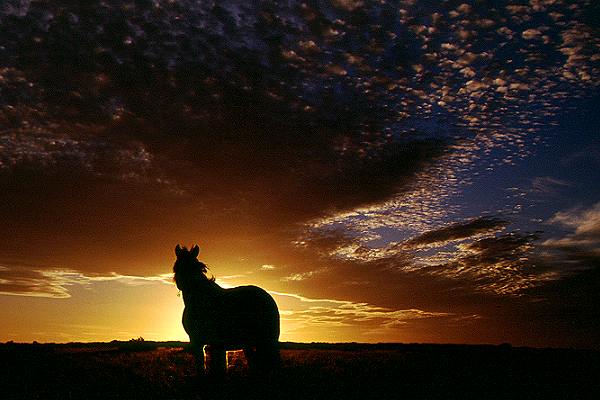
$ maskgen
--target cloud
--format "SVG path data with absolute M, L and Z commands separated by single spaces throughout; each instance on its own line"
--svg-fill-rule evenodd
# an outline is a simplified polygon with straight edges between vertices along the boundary
M 140 231 L 148 232 L 158 226 L 178 226 L 183 232 L 192 224 L 181 216 L 173 219 L 159 215 L 195 213 L 209 236 L 226 222 L 236 231 L 301 224 L 313 218 L 382 201 L 402 192 L 414 175 L 443 154 L 450 140 L 445 137 L 395 137 L 387 126 L 396 116 L 386 92 L 391 79 L 378 75 L 366 93 L 362 83 L 378 61 L 369 56 L 364 61 L 369 70 L 359 73 L 337 57 L 355 52 L 349 44 L 331 42 L 309 34 L 310 13 L 324 14 L 326 10 L 281 5 L 274 8 L 231 2 L 216 6 L 195 2 L 163 2 L 141 14 L 110 0 L 100 5 L 63 7 L 32 2 L 18 18 L 3 18 L 6 28 L 1 44 L 9 56 L 0 70 L 3 93 L 10 93 L 0 115 L 0 120 L 7 129 L 0 132 L 0 217 L 11 226 L 14 249 L 27 237 L 36 251 L 50 253 L 49 237 L 53 237 L 57 248 L 84 248 L 82 237 L 100 234 L 99 245 L 112 248 L 132 236 L 124 217 L 132 217 Z M 351 34 L 342 17 L 346 11 L 328 8 L 333 17 L 321 18 L 322 28 Z M 46 226 L 49 234 L 30 237 L 35 226 Z M 283 56 L 291 52 L 306 60 L 301 63 Z M 336 74 L 329 66 L 350 72 L 346 75 Z M 98 269 L 80 262 L 74 268 Z M 339 2 L 350 8 L 361 2 Z M 317 48 L 336 55 L 333 60 Z M 156 247 L 155 236 L 145 242 Z M 33 28 L 24 31 L 21 22 Z
M 558 212 L 548 220 L 548 223 L 561 226 L 570 230 L 570 232 L 561 237 L 549 238 L 543 242 L 543 246 L 549 249 L 555 249 L 568 254 L 571 259 L 571 263 L 578 260 L 582 263 L 590 257 L 600 257 L 600 203 L 597 203 L 587 208 L 578 207 L 563 211 Z
M 281 278 L 282 281 L 301 281 L 315 277 L 315 276 L 324 272 L 328 270 L 324 268 L 322 269 L 302 272 L 300 273 L 295 273 L 291 275 Z
M 399 242 L 392 242 L 382 247 L 370 246 L 369 242 L 361 243 L 360 237 L 353 237 L 339 233 L 322 231 L 322 236 L 312 236 L 310 249 L 325 260 L 338 260 L 349 263 L 362 270 L 383 274 L 393 281 L 399 281 L 402 277 L 417 276 L 421 279 L 435 279 L 442 280 L 466 293 L 483 293 L 506 296 L 519 296 L 528 288 L 540 285 L 552 280 L 560 279 L 560 275 L 555 268 L 543 263 L 539 257 L 538 244 L 542 232 L 524 233 L 517 231 L 504 232 L 510 221 L 492 216 L 483 216 L 447 225 L 418 234 Z M 333 275 L 342 275 L 346 274 L 344 266 L 333 264 L 327 272 Z M 308 275 L 297 274 L 299 279 L 313 275 L 309 271 Z
M 393 329 L 401 325 L 409 324 L 417 320 L 428 319 L 446 319 L 460 317 L 451 313 L 427 311 L 416 309 L 407 309 L 401 310 L 375 306 L 365 303 L 359 303 L 345 300 L 315 299 L 294 294 L 278 292 L 271 292 L 280 306 L 282 318 L 291 330 L 298 330 L 317 325 L 331 326 L 332 328 L 353 326 L 371 329 L 375 325 L 387 329 Z
M 394 281 L 410 275 L 442 280 L 464 293 L 482 293 L 512 297 L 523 296 L 529 289 L 546 285 L 551 282 L 560 280 L 571 274 L 581 272 L 596 262 L 600 240 L 596 223 L 597 205 L 587 209 L 578 208 L 555 214 L 549 222 L 573 229 L 574 233 L 555 238 L 552 233 L 537 232 L 505 231 L 510 223 L 508 219 L 491 216 L 482 216 L 448 224 L 420 233 L 409 235 L 407 239 L 380 243 L 382 238 L 350 234 L 346 231 L 320 228 L 314 230 L 300 241 L 300 248 L 312 251 L 324 260 L 337 260 L 354 264 L 357 268 L 387 275 L 391 271 L 397 271 L 399 275 L 388 277 Z M 333 263 L 327 273 L 333 275 L 345 275 L 345 268 Z M 313 276 L 313 272 L 302 271 L 290 276 L 302 280 Z M 555 185 L 560 183 L 545 179 L 537 181 Z
M 67 272 L 59 274 L 51 270 L 34 270 L 16 271 L 3 266 L 0 270 L 0 294 L 26 296 L 33 297 L 66 298 L 70 297 L 67 287 L 73 283 L 73 278 L 77 278 L 80 274 L 74 273 L 74 276 Z
M 570 229 L 560 237 L 553 233 L 542 240 L 542 232 L 530 233 L 511 232 L 490 237 L 476 238 L 477 230 L 472 231 L 473 235 L 466 241 L 458 244 L 455 252 L 445 250 L 432 255 L 422 257 L 431 265 L 417 271 L 459 281 L 473 288 L 494 293 L 519 296 L 536 291 L 532 289 L 547 286 L 553 287 L 551 283 L 561 281 L 586 271 L 596 269 L 600 263 L 600 202 L 589 207 L 578 207 L 558 212 L 548 220 L 548 224 Z M 433 238 L 437 239 L 439 231 L 432 231 Z M 419 242 L 420 236 L 410 240 Z M 429 232 L 423 235 L 426 240 L 429 236 Z M 502 221 L 498 221 L 499 227 L 503 227 Z M 418 255 L 413 262 L 419 262 Z M 442 237 L 446 231 L 441 229 Z
M 475 240 L 469 243 L 459 244 L 456 253 L 447 252 L 445 261 L 439 264 L 434 264 L 426 268 L 424 272 L 460 282 L 464 289 L 470 288 L 474 290 L 502 295 L 520 295 L 526 289 L 557 278 L 556 274 L 536 270 L 533 258 L 534 241 L 538 239 L 538 234 L 524 234 L 516 232 L 510 232 L 504 234 Z
M 570 230 L 561 236 L 551 233 L 542 236 L 543 232 L 530 233 L 510 232 L 501 234 L 495 233 L 506 226 L 506 221 L 495 219 L 474 220 L 428 232 L 411 239 L 405 243 L 415 246 L 439 242 L 445 246 L 447 240 L 456 239 L 464 239 L 453 248 L 444 248 L 432 254 L 416 254 L 411 262 L 402 261 L 402 269 L 455 280 L 466 288 L 504 295 L 519 296 L 535 292 L 534 288 L 552 286 L 552 282 L 557 282 L 598 267 L 600 259 L 600 202 L 587 208 L 578 207 L 558 212 L 548 220 L 549 224 L 566 228 Z M 552 179 L 537 182 L 565 185 L 562 181 L 556 182 Z
M 375 298 L 387 296 L 388 308 L 367 310 L 385 323 L 402 323 L 430 308 L 392 305 L 410 295 L 397 291 L 404 279 L 416 279 L 421 292 L 435 298 L 430 288 L 442 281 L 456 289 L 510 297 L 560 278 L 562 269 L 547 258 L 576 252 L 579 266 L 598 242 L 583 210 L 557 215 L 553 223 L 572 231 L 551 237 L 540 247 L 536 234 L 503 231 L 508 223 L 490 216 L 462 220 L 466 213 L 459 195 L 487 172 L 529 156 L 568 100 L 596 93 L 600 77 L 597 65 L 599 38 L 582 16 L 585 5 L 563 3 L 497 7 L 481 4 L 403 2 L 401 8 L 392 2 L 335 1 L 325 2 L 160 1 L 132 7 L 111 0 L 89 5 L 66 5 L 61 2 L 13 2 L 0 10 L 0 92 L 0 206 L 2 259 L 35 260 L 31 266 L 0 271 L 2 292 L 65 297 L 70 287 L 97 277 L 132 283 L 152 281 L 135 275 L 153 277 L 165 270 L 175 242 L 200 239 L 235 261 L 228 276 L 238 275 L 240 253 L 261 253 L 270 245 L 286 256 L 260 259 L 255 265 L 286 265 L 286 269 L 260 270 L 279 284 L 311 290 L 315 282 L 337 284 L 332 278 L 339 269 L 345 272 L 342 282 L 382 281 L 377 288 L 348 284 L 343 289 Z M 311 309 L 306 318 L 319 314 L 336 323 L 359 322 L 365 309 L 325 302 L 325 310 Z M 537 191 L 565 186 L 542 176 L 532 184 Z M 291 251 L 303 251 L 309 256 L 291 263 Z M 37 265 L 67 266 L 58 271 Z
M 552 195 L 556 193 L 563 188 L 572 186 L 572 184 L 566 181 L 547 176 L 542 177 L 535 177 L 532 181 L 531 192 L 538 194 L 547 195 Z
M 522 37 L 527 40 L 530 40 L 539 38 L 542 34 L 542 33 L 539 29 L 531 28 L 522 32 Z
M 99 275 L 89 276 L 77 271 L 54 268 L 32 268 L 28 266 L 14 266 L 10 267 L 0 266 L 0 294 L 33 297 L 60 298 L 71 298 L 69 288 L 75 285 L 80 285 L 84 286 L 99 282 L 113 281 L 128 285 L 140 285 L 152 283 L 163 283 L 172 284 L 172 274 L 164 274 L 156 276 L 132 276 L 115 273 L 103 276 Z
M 332 3 L 335 6 L 339 8 L 344 9 L 348 11 L 353 11 L 358 8 L 362 7 L 364 5 L 363 1 L 359 0 L 333 0 Z
M 414 248 L 433 244 L 441 246 L 449 242 L 472 237 L 479 234 L 487 234 L 496 232 L 503 229 L 509 222 L 493 217 L 484 216 L 482 217 L 477 217 L 467 221 L 454 223 L 444 227 L 434 230 L 428 231 L 401 244 L 402 248 Z
M 459 25 L 439 23 L 453 11 L 443 6 L 430 10 L 436 22 L 429 27 L 415 23 L 415 15 L 425 15 L 416 2 L 403 5 L 404 23 L 384 16 L 399 14 L 393 4 L 367 5 L 360 1 L 338 1 L 333 4 L 303 5 L 294 2 L 272 6 L 231 1 L 216 6 L 195 1 L 161 2 L 142 13 L 108 0 L 101 5 L 61 7 L 46 3 L 28 3 L 4 12 L 6 65 L 2 70 L 3 93 L 11 93 L 0 118 L 11 131 L 3 133 L 0 160 L 5 169 L 13 170 L 23 163 L 43 168 L 75 169 L 106 180 L 153 182 L 175 193 L 201 197 L 205 208 L 219 211 L 244 208 L 239 214 L 253 218 L 295 223 L 329 214 L 393 200 L 439 186 L 433 198 L 445 197 L 463 178 L 455 176 L 476 160 L 478 151 L 510 147 L 522 152 L 523 133 L 538 118 L 527 110 L 531 95 L 542 99 L 552 94 L 541 83 L 547 83 L 565 51 L 577 54 L 568 64 L 576 63 L 590 76 L 595 73 L 588 66 L 594 41 L 585 25 L 578 28 L 579 36 L 547 19 L 548 28 L 562 33 L 564 46 L 527 48 L 528 53 L 542 53 L 547 64 L 528 68 L 520 37 L 505 45 L 495 31 L 473 32 L 475 52 L 453 35 Z M 455 8 L 457 23 L 496 21 L 513 14 L 526 14 L 514 7 L 490 12 L 487 8 L 461 4 Z M 479 140 L 456 148 L 449 136 L 475 137 Z M 421 65 L 421 78 L 412 80 L 412 65 Z M 357 26 L 349 15 L 360 14 L 367 22 Z M 572 44 L 583 37 L 590 44 L 576 50 Z M 498 78 L 504 82 L 499 93 L 489 89 Z M 516 32 L 524 22 L 506 23 Z M 445 169 L 456 181 L 437 173 Z M 492 65 L 505 65 L 500 75 Z M 506 64 L 502 58 L 511 56 L 514 62 Z M 578 18 L 574 12 L 565 13 L 572 19 Z
M 565 211 L 558 212 L 547 222 L 561 225 L 575 229 L 574 234 L 580 236 L 591 236 L 600 235 L 600 202 L 588 208 L 575 208 Z

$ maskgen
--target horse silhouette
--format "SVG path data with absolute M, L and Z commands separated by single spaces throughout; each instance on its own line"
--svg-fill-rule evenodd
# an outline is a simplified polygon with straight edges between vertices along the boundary
M 207 266 L 198 260 L 199 248 L 196 244 L 191 250 L 177 245 L 175 251 L 177 258 L 173 266 L 174 280 L 178 288 L 182 293 L 185 306 L 182 319 L 183 326 L 189 337 L 199 373 L 207 372 L 214 375 L 224 374 L 227 365 L 226 350 L 243 350 L 250 369 L 254 371 L 270 371 L 279 365 L 279 337 L 280 329 L 278 308 L 272 297 L 264 290 L 255 286 L 243 286 L 226 289 L 219 286 L 214 278 L 210 279 L 206 276 Z

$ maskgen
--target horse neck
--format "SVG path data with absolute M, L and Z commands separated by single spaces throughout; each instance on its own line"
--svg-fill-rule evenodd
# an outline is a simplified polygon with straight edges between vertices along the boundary
M 200 279 L 182 291 L 183 295 L 184 303 L 188 304 L 198 299 L 204 299 L 214 297 L 219 295 L 225 290 L 213 281 L 206 279 Z

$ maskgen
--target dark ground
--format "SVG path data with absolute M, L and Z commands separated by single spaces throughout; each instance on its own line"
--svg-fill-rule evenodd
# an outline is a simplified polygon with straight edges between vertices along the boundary
M 228 375 L 220 385 L 199 384 L 194 378 L 193 357 L 186 351 L 184 343 L 172 342 L 166 343 L 132 341 L 88 344 L 0 344 L 0 399 L 321 399 L 522 399 L 565 399 L 596 398 L 600 392 L 599 373 L 600 351 L 561 349 L 512 348 L 508 345 L 492 346 L 387 344 L 375 345 L 347 344 L 282 344 L 282 368 L 277 375 L 268 380 L 258 380 L 249 375 L 242 353 L 230 353 Z

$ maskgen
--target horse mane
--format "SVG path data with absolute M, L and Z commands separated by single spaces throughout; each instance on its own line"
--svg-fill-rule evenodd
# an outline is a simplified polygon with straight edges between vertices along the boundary
M 215 282 L 216 281 L 216 277 L 211 273 L 211 277 L 209 278 L 207 274 L 207 273 L 210 269 L 207 264 L 206 264 L 202 262 L 198 261 L 202 266 L 202 272 L 205 277 L 211 282 Z

